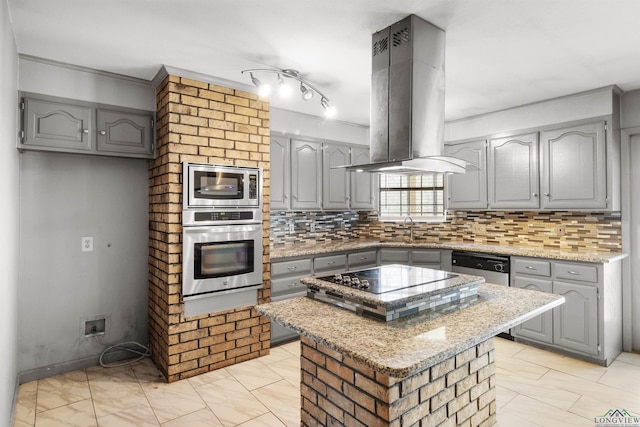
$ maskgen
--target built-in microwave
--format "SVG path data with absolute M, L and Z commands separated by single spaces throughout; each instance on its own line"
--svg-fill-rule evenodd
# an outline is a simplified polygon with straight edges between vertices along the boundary
M 261 198 L 262 178 L 261 169 L 244 167 L 203 164 L 183 162 L 183 210 L 216 207 L 256 207 L 261 206 Z

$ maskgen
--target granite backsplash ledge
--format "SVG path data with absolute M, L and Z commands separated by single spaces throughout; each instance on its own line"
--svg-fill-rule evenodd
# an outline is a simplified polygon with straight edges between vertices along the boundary
M 510 246 L 514 245 L 545 249 L 554 249 L 568 251 L 607 252 L 622 252 L 621 213 L 547 211 L 449 211 L 445 222 L 437 223 L 414 222 L 413 227 L 414 242 L 443 243 L 447 242 Z M 409 241 L 409 225 L 401 222 L 381 222 L 376 212 L 347 211 L 343 212 L 316 212 L 284 211 L 271 213 L 270 237 L 272 246 L 289 244 L 338 241 L 357 239 L 391 242 Z

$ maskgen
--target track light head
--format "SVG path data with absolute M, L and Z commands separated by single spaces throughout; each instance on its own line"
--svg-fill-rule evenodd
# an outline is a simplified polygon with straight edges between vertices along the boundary
M 304 86 L 305 85 L 301 82 L 300 86 L 300 90 L 302 95 L 302 98 L 306 101 L 310 100 L 313 98 L 314 94 L 313 90 Z

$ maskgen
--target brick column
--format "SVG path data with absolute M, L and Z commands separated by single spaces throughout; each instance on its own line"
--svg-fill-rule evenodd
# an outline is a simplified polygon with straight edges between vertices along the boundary
M 410 426 L 425 427 L 438 425 L 455 426 L 490 426 L 496 423 L 496 404 L 494 350 L 494 342 L 492 338 L 438 364 L 405 378 L 394 378 L 376 371 L 372 368 L 302 336 L 301 341 L 301 420 L 303 426 L 392 427 Z
M 269 213 L 269 191 L 270 185 L 269 162 L 270 145 L 269 130 L 269 103 L 250 93 L 169 74 L 157 87 L 157 102 L 156 159 L 149 163 L 150 208 L 149 239 L 149 340 L 155 364 L 170 382 L 189 377 L 269 353 L 270 337 L 270 322 L 256 313 L 251 306 L 185 319 L 182 295 L 182 162 L 187 161 L 263 168 L 264 189 L 263 194 L 263 289 L 258 292 L 258 303 L 270 302 Z

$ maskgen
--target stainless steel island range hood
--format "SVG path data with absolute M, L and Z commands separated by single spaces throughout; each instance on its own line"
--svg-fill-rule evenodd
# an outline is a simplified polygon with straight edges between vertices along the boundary
M 350 165 L 347 170 L 394 173 L 446 172 L 451 173 L 464 173 L 467 163 L 463 160 L 442 155 L 444 138 L 445 46 L 445 32 L 415 15 L 411 15 L 372 36 L 372 71 L 370 125 L 370 164 Z

